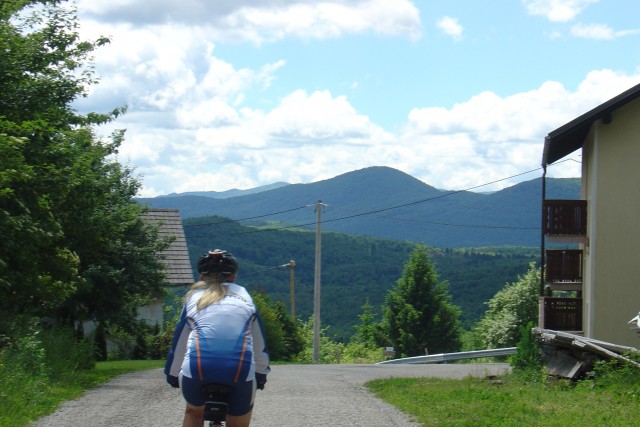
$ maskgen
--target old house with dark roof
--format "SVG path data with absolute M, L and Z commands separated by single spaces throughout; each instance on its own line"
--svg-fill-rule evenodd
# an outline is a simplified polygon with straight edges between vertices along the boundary
M 143 215 L 143 219 L 159 225 L 159 232 L 161 237 L 169 237 L 173 239 L 169 247 L 161 253 L 159 255 L 163 260 L 166 265 L 166 272 L 167 282 L 173 287 L 187 287 L 193 284 L 194 280 L 194 275 L 192 270 L 181 217 L 178 209 L 156 208 L 150 208 Z M 157 299 L 153 304 L 139 308 L 138 313 L 139 317 L 151 324 L 157 324 L 162 325 L 163 317 L 162 296 L 158 295 Z

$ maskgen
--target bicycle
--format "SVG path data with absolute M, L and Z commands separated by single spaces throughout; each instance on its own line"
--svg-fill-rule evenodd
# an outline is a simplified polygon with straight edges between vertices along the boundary
M 221 427 L 226 425 L 226 416 L 229 403 L 228 398 L 232 391 L 232 388 L 226 385 L 220 384 L 207 384 L 203 386 L 202 390 L 207 396 L 205 403 L 204 418 L 205 422 L 209 420 L 209 427 Z

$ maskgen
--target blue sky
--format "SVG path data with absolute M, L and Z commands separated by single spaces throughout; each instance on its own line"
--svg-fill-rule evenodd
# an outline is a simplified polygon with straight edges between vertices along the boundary
M 101 131 L 107 134 L 113 128 L 128 129 L 118 160 L 133 166 L 143 181 L 142 196 L 189 191 L 244 189 L 280 181 L 295 183 L 313 182 L 369 166 L 391 166 L 441 189 L 460 190 L 499 180 L 477 191 L 494 190 L 540 176 L 539 171 L 504 180 L 501 179 L 539 168 L 545 134 L 640 82 L 640 17 L 634 11 L 638 0 L 488 0 L 484 2 L 453 0 L 432 1 L 388 0 L 182 0 L 114 0 L 107 2 L 77 0 L 83 37 L 111 36 L 112 43 L 96 52 L 95 63 L 101 82 L 76 106 L 81 110 L 103 111 L 127 104 L 128 113 Z M 550 176 L 579 176 L 579 162 L 565 162 L 549 169 Z

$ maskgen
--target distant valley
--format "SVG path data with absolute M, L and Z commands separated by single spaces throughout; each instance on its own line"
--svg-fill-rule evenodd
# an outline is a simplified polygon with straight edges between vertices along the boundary
M 453 303 L 461 308 L 461 319 L 465 328 L 471 327 L 487 309 L 486 302 L 500 289 L 526 272 L 530 263 L 539 261 L 539 247 L 541 216 L 541 178 L 491 193 L 454 192 L 437 189 L 399 171 L 385 167 L 371 167 L 310 184 L 285 184 L 248 190 L 241 194 L 199 192 L 144 199 L 139 202 L 160 208 L 178 208 L 182 214 L 192 265 L 206 249 L 220 247 L 232 251 L 242 263 L 238 282 L 250 289 L 263 292 L 290 308 L 289 260 L 295 260 L 296 315 L 306 321 L 313 311 L 315 203 L 320 199 L 324 205 L 322 212 L 322 328 L 330 326 L 328 334 L 346 341 L 352 334 L 363 304 L 367 301 L 379 311 L 388 290 L 400 277 L 403 267 L 416 243 L 423 243 L 432 248 L 432 259 L 440 279 L 448 282 Z M 548 198 L 576 199 L 579 194 L 579 179 L 547 179 Z

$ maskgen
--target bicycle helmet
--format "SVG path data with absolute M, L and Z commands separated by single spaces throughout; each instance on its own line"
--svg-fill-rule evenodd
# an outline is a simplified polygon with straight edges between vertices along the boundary
M 198 262 L 198 272 L 204 274 L 220 273 L 229 276 L 233 275 L 237 272 L 238 268 L 237 260 L 235 258 L 232 254 L 226 251 L 218 249 L 216 249 L 201 256 Z

